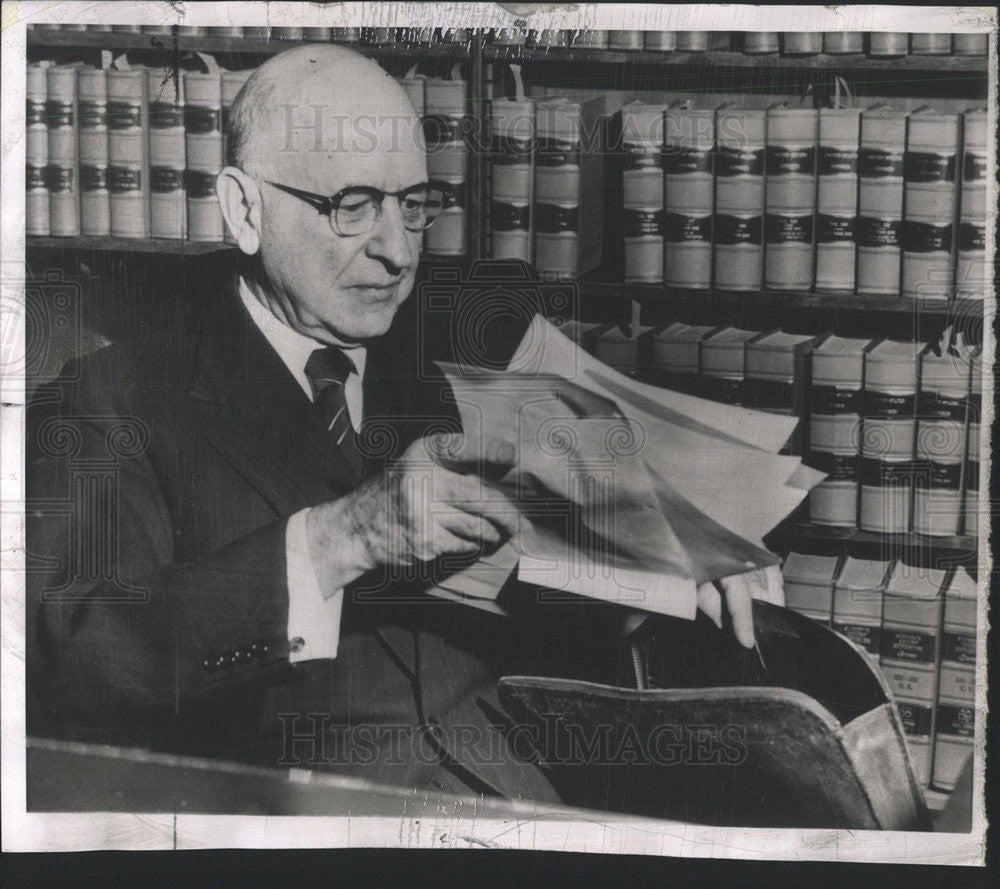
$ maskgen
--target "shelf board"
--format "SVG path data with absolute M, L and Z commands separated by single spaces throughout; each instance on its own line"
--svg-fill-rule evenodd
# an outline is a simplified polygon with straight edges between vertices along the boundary
M 953 300 L 948 303 L 920 303 L 900 297 L 886 296 L 866 296 L 843 292 L 775 291 L 770 290 L 739 292 L 732 291 L 669 289 L 663 285 L 628 284 L 585 281 L 577 284 L 584 299 L 625 300 L 634 299 L 645 305 L 680 305 L 694 303 L 706 309 L 736 307 L 759 308 L 764 307 L 861 312 L 874 314 L 917 315 L 924 317 L 982 317 L 984 301 L 963 299 Z
M 26 236 L 26 246 L 27 250 L 62 250 L 155 254 L 175 256 L 199 256 L 236 250 L 234 246 L 226 243 L 163 239 L 134 239 L 88 236 L 58 237 L 46 236 Z
M 882 548 L 888 553 L 898 553 L 902 551 L 927 552 L 939 554 L 967 554 L 977 552 L 978 538 L 969 535 L 931 536 L 914 533 L 881 534 L 853 528 L 846 528 L 807 523 L 792 523 L 785 528 L 786 537 L 793 540 L 830 542 L 869 548 Z
M 201 52 L 258 55 L 272 55 L 303 43 L 328 41 L 312 41 L 297 39 L 279 39 L 263 40 L 251 37 L 206 36 L 178 35 L 175 41 L 174 35 L 143 33 L 87 32 L 33 31 L 28 34 L 27 49 L 62 48 L 160 51 Z M 469 45 L 462 43 L 406 44 L 360 44 L 346 43 L 364 54 L 421 58 L 469 58 Z

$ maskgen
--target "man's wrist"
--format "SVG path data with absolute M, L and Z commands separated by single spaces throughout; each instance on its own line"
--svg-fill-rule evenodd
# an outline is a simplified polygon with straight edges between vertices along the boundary
M 310 557 L 325 595 L 331 595 L 376 566 L 363 534 L 359 530 L 351 510 L 354 494 L 343 498 L 313 507 L 305 520 Z

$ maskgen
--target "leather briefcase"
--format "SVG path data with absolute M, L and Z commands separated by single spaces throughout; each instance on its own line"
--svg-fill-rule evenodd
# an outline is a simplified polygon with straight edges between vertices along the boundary
M 701 616 L 695 623 L 652 617 L 638 631 L 634 649 L 639 689 L 630 689 L 571 679 L 511 676 L 499 680 L 499 698 L 514 721 L 521 751 L 537 759 L 566 804 L 722 826 L 929 830 L 932 824 L 909 758 L 899 715 L 877 668 L 845 637 L 791 610 L 755 600 L 754 619 L 758 650 L 745 650 Z

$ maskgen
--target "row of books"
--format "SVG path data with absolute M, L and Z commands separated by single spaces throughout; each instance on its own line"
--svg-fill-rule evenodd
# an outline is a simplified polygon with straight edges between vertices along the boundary
M 856 339 L 827 334 L 821 336 L 673 323 L 655 330 L 646 328 L 634 332 L 618 325 L 585 324 L 573 321 L 562 325 L 565 332 L 599 359 L 625 373 L 638 374 L 661 385 L 720 401 L 803 417 L 788 449 L 828 476 L 809 493 L 808 510 L 810 522 L 883 534 L 913 532 L 934 537 L 978 534 L 982 373 L 982 349 L 879 339 Z
M 946 792 L 951 791 L 964 764 L 973 749 L 976 715 L 975 689 L 977 665 L 977 583 L 963 567 L 949 570 L 918 568 L 901 561 L 864 560 L 848 556 L 824 556 L 790 552 L 782 569 L 787 606 L 840 632 L 862 649 L 879 667 L 896 703 L 918 779 L 924 787 Z
M 923 108 L 909 114 L 880 104 L 864 110 L 773 107 L 765 111 L 732 108 L 696 109 L 685 99 L 667 105 L 631 102 L 621 111 L 621 143 L 624 150 L 621 208 L 602 207 L 599 101 L 494 99 L 491 110 L 491 256 L 525 259 L 544 273 L 574 277 L 600 261 L 600 247 L 580 244 L 578 263 L 555 262 L 543 242 L 555 231 L 566 242 L 594 240 L 596 219 L 622 217 L 625 281 L 695 289 L 804 291 L 814 289 L 945 302 L 952 297 L 984 299 L 988 271 L 985 252 L 989 156 L 985 108 L 958 115 Z M 595 208 L 584 221 L 587 204 Z
M 982 56 L 987 54 L 987 34 L 964 33 L 830 32 L 734 32 L 581 29 L 491 29 L 487 32 L 466 28 L 362 28 L 227 26 L 218 27 L 177 26 L 177 34 L 189 36 L 205 35 L 241 37 L 248 39 L 330 40 L 379 44 L 448 42 L 467 43 L 474 34 L 488 37 L 493 43 L 502 45 L 577 46 L 628 51 L 636 50 L 694 52 L 729 50 L 755 54 L 779 53 L 800 56 L 821 54 L 856 54 L 864 52 L 874 58 L 890 58 L 911 55 L 932 55 Z M 39 30 L 80 30 L 170 34 L 176 29 L 169 25 L 127 26 L 46 24 L 32 26 Z

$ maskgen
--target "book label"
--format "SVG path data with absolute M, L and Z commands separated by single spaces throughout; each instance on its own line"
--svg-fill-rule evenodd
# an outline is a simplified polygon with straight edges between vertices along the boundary
M 184 187 L 184 170 L 166 167 L 153 167 L 150 171 L 151 192 L 159 194 L 183 191 Z
M 766 217 L 766 236 L 768 244 L 797 243 L 812 243 L 813 233 L 813 219 L 812 214 L 798 215 L 783 215 L 768 213 Z
M 819 146 L 818 170 L 819 176 L 827 176 L 841 174 L 855 174 L 858 169 L 858 150 L 837 147 Z
M 107 120 L 109 128 L 115 130 L 122 130 L 139 127 L 141 123 L 141 105 L 127 102 L 108 102 L 107 106 Z
M 45 107 L 46 124 L 51 129 L 56 129 L 73 126 L 73 104 L 51 100 L 46 102 Z
M 757 245 L 762 244 L 762 238 L 763 222 L 761 216 L 747 217 L 737 217 L 718 213 L 714 218 L 715 244 L 728 245 L 744 244 Z
M 531 141 L 499 136 L 494 136 L 492 140 L 492 162 L 497 165 L 527 165 L 531 163 Z
M 919 488 L 931 488 L 937 490 L 948 490 L 959 491 L 961 484 L 961 463 L 942 463 L 934 461 L 920 462 L 921 471 L 915 474 L 914 485 Z
M 529 227 L 529 209 L 527 205 L 520 206 L 494 201 L 491 204 L 491 224 L 494 231 L 511 231 L 520 230 L 527 231 Z
M 910 736 L 929 736 L 932 722 L 932 712 L 930 707 L 899 700 L 897 704 L 900 719 L 905 733 Z
M 107 105 L 102 102 L 85 101 L 81 100 L 78 106 L 78 124 L 81 129 L 95 129 L 107 126 Z
M 442 211 L 457 208 L 464 208 L 465 204 L 465 182 L 450 182 L 447 190 L 444 191 L 442 202 Z
M 672 147 L 663 147 L 663 166 L 666 173 L 671 175 L 699 173 L 711 173 L 713 169 L 713 153 L 709 150 L 701 150 L 692 148 Z
M 637 238 L 647 236 L 663 236 L 663 223 L 661 211 L 655 210 L 645 210 L 625 209 L 623 213 L 623 222 L 624 238 Z
M 898 417 L 912 416 L 916 405 L 916 393 L 892 394 L 867 389 L 864 393 L 864 411 L 867 416 Z
M 43 166 L 26 164 L 26 190 L 43 189 L 47 189 L 46 168 Z
M 953 228 L 950 223 L 939 225 L 908 220 L 903 223 L 902 238 L 902 246 L 905 251 L 917 253 L 946 252 L 951 252 Z
M 85 165 L 81 165 L 79 170 L 80 178 L 80 187 L 82 192 L 100 191 L 108 188 L 108 175 L 106 167 L 102 167 Z
M 149 119 L 150 127 L 154 129 L 164 129 L 177 128 L 184 125 L 184 112 L 180 106 L 162 103 L 157 103 L 150 106 L 149 111 Z
M 844 635 L 855 644 L 874 655 L 878 655 L 880 647 L 880 627 L 833 621 L 832 626 L 834 630 Z
M 867 217 L 858 217 L 857 224 L 857 241 L 859 246 L 875 248 L 888 247 L 898 247 L 901 239 L 902 221 L 893 219 L 879 219 Z
M 120 166 L 109 166 L 108 171 L 108 188 L 114 194 L 118 194 L 130 192 L 140 192 L 142 188 L 142 174 L 140 169 Z
M 640 146 L 626 146 L 626 151 L 623 169 L 627 171 L 636 170 L 658 169 L 663 167 L 663 161 L 659 149 L 651 146 L 646 147 Z
M 975 729 L 975 707 L 947 704 L 937 704 L 937 729 L 940 734 L 973 738 Z
M 918 400 L 920 414 L 924 417 L 946 419 L 958 421 L 964 421 L 968 400 L 964 397 L 953 397 L 934 391 L 922 390 Z
M 964 156 L 963 171 L 963 181 L 966 182 L 980 181 L 985 180 L 987 173 L 987 157 L 982 154 L 966 152 Z
M 205 134 L 220 131 L 220 109 L 216 109 L 191 105 L 185 105 L 183 119 L 186 132 L 190 134 Z
M 816 217 L 816 242 L 822 244 L 840 242 L 853 242 L 855 238 L 855 218 L 834 216 L 819 213 Z
M 747 150 L 725 146 L 720 146 L 717 150 L 715 160 L 716 175 L 726 177 L 744 175 L 763 176 L 764 164 L 764 149 Z
M 851 389 L 832 386 L 813 385 L 810 390 L 811 413 L 823 415 L 850 414 L 857 414 L 860 410 L 862 398 L 860 389 Z
M 549 138 L 539 138 L 538 147 L 536 158 L 538 166 L 548 167 L 570 165 L 579 165 L 580 157 L 580 146 L 578 142 Z
M 860 463 L 860 476 L 862 485 L 873 487 L 894 487 L 898 488 L 910 486 L 912 481 L 913 467 L 910 461 L 905 461 L 892 462 L 869 458 L 861 458 Z
M 46 167 L 45 179 L 48 188 L 52 193 L 69 192 L 73 192 L 74 176 L 74 169 L 55 165 L 50 165 Z
M 575 206 L 569 207 L 562 207 L 550 204 L 537 204 L 535 218 L 536 224 L 536 232 L 555 233 L 567 231 L 578 231 L 579 225 L 579 208 Z
M 902 152 L 892 152 L 875 148 L 862 148 L 859 152 L 859 175 L 865 178 L 890 178 L 903 176 L 904 160 Z
M 26 103 L 26 127 L 37 126 L 46 126 L 46 103 L 43 101 L 35 101 L 28 99 Z
M 744 390 L 746 403 L 764 410 L 777 411 L 783 413 L 791 413 L 793 408 L 794 384 L 773 380 L 754 378 L 748 376 L 745 381 Z
M 707 398 L 730 404 L 741 404 L 743 400 L 744 381 L 740 379 L 703 376 L 702 381 L 702 394 Z
M 933 664 L 935 655 L 935 635 L 883 627 L 880 651 L 881 656 L 890 659 L 925 664 Z M 916 687 L 904 690 L 916 691 Z
M 665 218 L 665 224 L 664 228 L 666 239 L 670 243 L 693 242 L 711 242 L 712 234 L 712 219 L 711 215 L 701 216 L 691 216 L 673 213 L 666 213 Z
M 985 235 L 986 229 L 984 224 L 979 224 L 967 222 L 962 222 L 959 227 L 959 250 L 964 252 L 979 251 L 985 251 Z
M 904 157 L 904 179 L 908 183 L 953 182 L 955 177 L 956 155 L 944 155 L 929 153 L 906 151 Z
M 859 476 L 858 467 L 858 458 L 856 454 L 840 454 L 824 451 L 812 450 L 808 462 L 809 466 L 827 474 L 825 481 L 845 481 L 856 482 Z
M 766 153 L 767 172 L 769 176 L 774 175 L 786 175 L 795 174 L 811 176 L 814 171 L 815 151 L 814 147 L 794 147 L 775 145 L 768 145 Z
M 423 130 L 426 144 L 428 148 L 463 141 L 463 119 L 444 115 L 425 115 L 423 119 Z
M 949 632 L 946 630 L 942 636 L 942 661 L 949 661 L 962 664 L 975 665 L 976 661 L 976 638 L 975 634 Z

